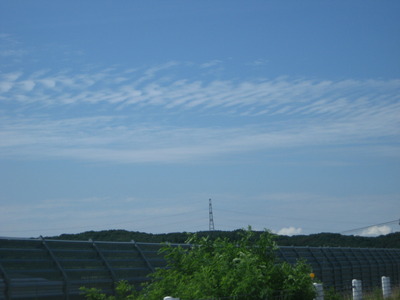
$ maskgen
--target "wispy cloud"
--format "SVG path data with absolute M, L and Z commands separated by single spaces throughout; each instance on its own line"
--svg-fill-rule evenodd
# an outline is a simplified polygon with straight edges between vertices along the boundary
M 215 66 L 220 64 L 223 62 L 220 60 L 214 60 L 207 62 L 200 65 L 201 68 L 206 68 L 215 67 Z
M 5 33 L 0 33 L 0 57 L 2 57 L 6 59 L 9 59 L 18 58 L 26 54 L 26 50 L 19 48 L 19 43 L 12 35 Z
M 166 64 L 127 74 L 120 70 L 97 70 L 90 73 L 72 74 L 65 72 L 54 74 L 46 73 L 24 74 L 17 72 L 2 74 L 0 78 L 3 93 L 2 100 L 7 101 L 18 101 L 24 103 L 22 95 L 29 91 L 29 103 L 60 105 L 76 103 L 105 103 L 114 104 L 156 106 L 164 108 L 176 108 L 187 109 L 195 107 L 216 108 L 238 108 L 241 113 L 249 115 L 259 115 L 262 110 L 265 115 L 307 115 L 314 114 L 333 115 L 337 114 L 344 115 L 357 113 L 361 110 L 368 109 L 372 113 L 375 107 L 380 109 L 399 102 L 400 80 L 363 80 L 323 81 L 280 78 L 269 80 L 238 81 L 230 80 L 222 80 L 203 81 L 196 79 L 173 77 L 174 72 L 168 73 L 164 76 L 162 72 L 178 66 L 177 62 L 171 62 Z
M 269 61 L 265 59 L 259 58 L 261 59 L 258 59 L 248 64 L 248 65 L 253 66 L 262 66 L 269 63 Z
M 195 67 L 175 62 L 144 69 L 126 70 L 116 68 L 102 69 L 79 73 L 63 72 L 54 73 L 49 70 L 38 71 L 34 73 L 14 72 L 0 74 L 0 113 L 2 117 L 0 121 L 0 155 L 4 157 L 15 156 L 40 156 L 135 163 L 140 162 L 188 162 L 221 155 L 281 148 L 289 148 L 311 146 L 364 146 L 376 142 L 370 152 L 380 150 L 380 154 L 392 155 L 400 152 L 396 143 L 400 133 L 400 80 L 347 80 L 337 81 L 278 78 L 269 80 L 201 80 L 190 72 L 201 70 L 202 66 Z M 217 117 L 223 126 L 208 125 L 196 126 L 195 120 L 203 117 Z M 140 110 L 146 110 L 147 119 L 141 115 Z M 177 75 L 186 73 L 178 68 L 185 68 L 187 76 Z M 64 111 L 70 111 L 68 116 L 64 115 Z M 178 115 L 181 122 L 174 121 Z
M 346 123 L 333 123 L 322 125 L 310 124 L 296 128 L 286 128 L 268 129 L 253 126 L 220 128 L 212 127 L 206 127 L 200 128 L 171 126 L 163 127 L 158 125 L 132 124 L 123 124 L 124 117 L 102 116 L 54 120 L 38 118 L 11 119 L 3 118 L 0 122 L 0 153 L 2 157 L 31 157 L 66 158 L 84 160 L 110 161 L 124 163 L 163 162 L 193 162 L 222 155 L 282 148 L 294 148 L 299 147 L 341 145 L 363 143 L 369 138 L 381 136 L 370 132 L 371 128 L 367 127 L 361 132 L 355 128 L 347 128 Z M 396 153 L 397 148 L 390 148 Z

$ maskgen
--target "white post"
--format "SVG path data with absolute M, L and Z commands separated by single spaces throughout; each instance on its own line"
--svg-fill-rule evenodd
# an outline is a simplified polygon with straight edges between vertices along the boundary
M 391 295 L 391 290 L 390 277 L 382 276 L 382 286 L 383 298 L 385 299 L 390 297 Z
M 362 284 L 361 280 L 353 279 L 352 282 L 352 288 L 353 300 L 362 300 Z
M 316 291 L 316 298 L 313 300 L 324 300 L 324 297 L 323 284 L 319 283 L 313 283 L 314 287 Z

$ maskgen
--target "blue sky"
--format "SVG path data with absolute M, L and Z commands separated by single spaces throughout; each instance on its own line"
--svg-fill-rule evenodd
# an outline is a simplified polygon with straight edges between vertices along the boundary
M 0 235 L 26 237 L 108 229 L 123 229 L 156 233 L 208 230 L 208 199 L 212 198 L 215 229 L 230 230 L 251 226 L 284 234 L 306 234 L 322 232 L 339 232 L 381 224 L 350 233 L 365 235 L 383 234 L 399 230 L 400 200 L 400 1 L 163 1 L 19 1 L 0 1 Z

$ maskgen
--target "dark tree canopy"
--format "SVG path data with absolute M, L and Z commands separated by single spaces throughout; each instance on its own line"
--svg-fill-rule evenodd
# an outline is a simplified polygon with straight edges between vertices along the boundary
M 275 235 L 276 245 L 283 246 L 337 247 L 375 248 L 400 248 L 400 232 L 374 237 L 349 236 L 332 233 L 323 233 L 308 235 L 285 236 Z M 97 241 L 130 241 L 134 240 L 138 242 L 150 242 L 159 243 L 163 242 L 178 243 L 184 243 L 192 233 L 182 232 L 159 234 L 153 234 L 135 231 L 117 230 L 104 230 L 102 231 L 89 231 L 77 234 L 63 234 L 59 236 L 51 237 L 46 237 L 50 239 L 75 240 L 87 240 L 91 239 Z M 222 238 L 228 238 L 231 240 L 239 240 L 243 229 L 231 231 L 202 231 L 195 234 L 200 237 L 207 237 L 211 239 Z M 261 232 L 255 232 L 255 234 L 261 234 Z

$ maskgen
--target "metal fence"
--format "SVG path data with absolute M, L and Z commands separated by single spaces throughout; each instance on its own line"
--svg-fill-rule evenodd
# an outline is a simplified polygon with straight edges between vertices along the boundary
M 398 286 L 400 283 L 400 249 L 356 248 L 328 247 L 279 247 L 277 253 L 279 258 L 290 263 L 294 263 L 299 259 L 305 259 L 312 268 L 316 278 L 323 283 L 325 288 L 333 288 L 338 291 L 345 292 L 350 292 L 352 289 L 352 279 L 362 280 L 364 289 L 371 290 L 377 287 L 381 287 L 381 277 L 384 276 L 390 277 L 393 285 Z
M 148 276 L 156 268 L 165 267 L 165 259 L 159 251 L 163 244 L 128 242 L 69 241 L 57 240 L 0 238 L 0 299 L 82 299 L 79 288 L 83 286 L 100 288 L 106 292 L 112 292 L 115 282 L 122 280 L 126 280 L 138 288 L 142 282 L 148 281 Z M 376 249 L 313 247 L 279 247 L 277 254 L 278 258 L 293 264 L 299 259 L 305 259 L 312 267 L 317 279 L 321 280 L 325 286 L 341 290 L 351 290 L 351 279 L 361 279 L 365 287 L 380 286 L 380 276 L 389 276 L 395 286 L 400 284 L 400 249 Z

